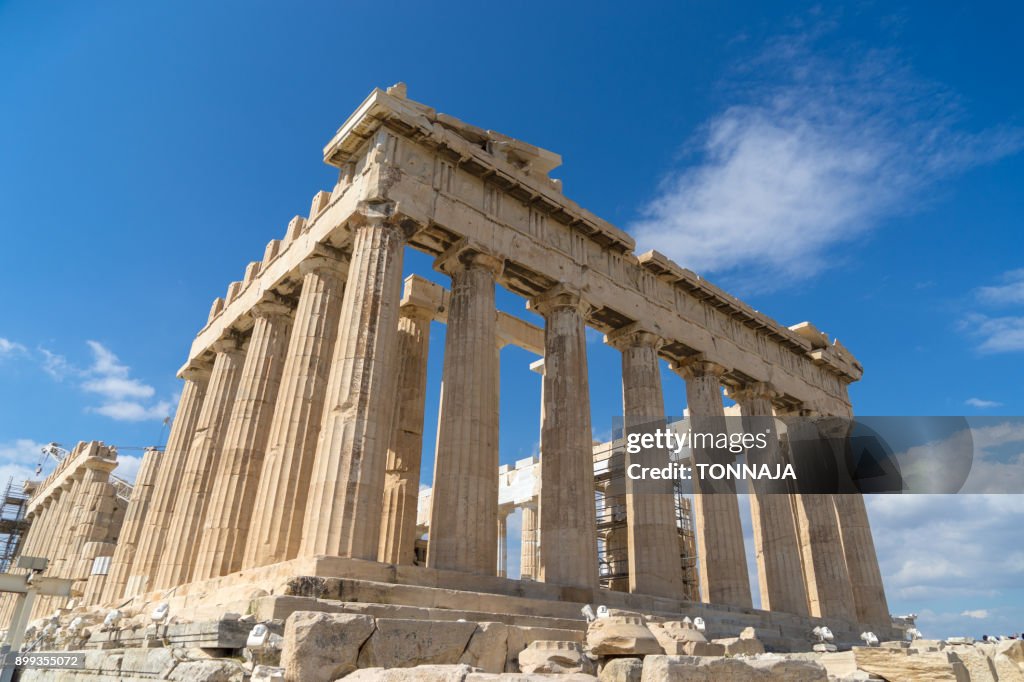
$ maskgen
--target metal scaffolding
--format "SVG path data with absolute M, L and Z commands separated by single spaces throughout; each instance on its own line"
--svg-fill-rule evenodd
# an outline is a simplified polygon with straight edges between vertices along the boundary
M 0 573 L 8 572 L 14 559 L 18 553 L 23 539 L 31 523 L 25 516 L 30 496 L 29 487 L 31 483 L 25 482 L 16 485 L 12 477 L 7 484 L 0 509 Z
M 598 540 L 599 579 L 602 587 L 624 592 L 629 590 L 629 561 L 624 456 L 622 445 L 613 441 L 594 451 L 595 494 Z M 679 535 L 680 562 L 683 569 L 683 589 L 682 598 L 693 601 L 699 601 L 699 585 L 697 571 L 697 558 L 692 515 L 692 503 L 677 481 L 674 485 L 676 524 Z

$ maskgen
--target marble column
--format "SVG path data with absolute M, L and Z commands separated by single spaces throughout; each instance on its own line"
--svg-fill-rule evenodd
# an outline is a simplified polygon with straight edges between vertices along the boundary
M 679 537 L 675 516 L 675 499 L 672 480 L 633 480 L 628 475 L 624 476 L 627 523 L 629 592 L 677 599 L 682 596 L 682 571 Z M 606 336 L 606 342 L 622 352 L 622 370 L 624 433 L 648 433 L 665 428 L 664 403 L 658 356 L 659 337 L 633 323 Z M 649 468 L 664 467 L 670 461 L 666 450 L 645 449 L 639 453 L 625 453 L 625 472 L 633 463 Z
M 177 500 L 167 525 L 166 538 L 153 588 L 165 589 L 189 582 L 193 571 L 199 537 L 208 504 L 213 467 L 222 451 L 228 421 L 236 396 L 245 356 L 242 346 L 237 338 L 225 338 L 214 343 L 215 358 L 206 398 L 203 403 L 195 428 L 195 433 L 183 468 Z
M 850 490 L 833 496 L 849 575 L 853 592 L 858 622 L 877 626 L 889 624 L 891 620 L 877 556 L 863 495 L 857 491 Z M 840 444 L 844 445 L 852 424 L 852 410 L 847 410 L 837 422 L 842 431 Z
M 72 521 L 73 532 L 68 554 L 68 566 L 71 571 L 71 577 L 78 581 L 86 581 L 91 573 L 92 559 L 85 551 L 87 544 L 105 542 L 108 538 L 109 528 L 113 517 L 115 497 L 115 492 L 110 480 L 110 474 L 117 466 L 116 456 L 109 459 L 98 457 L 91 457 L 86 461 L 82 484 L 82 490 L 77 518 Z M 75 588 L 76 595 L 81 595 L 85 587 L 84 582 L 77 582 Z
M 317 440 L 319 434 L 331 358 L 338 332 L 347 259 L 338 252 L 323 247 L 316 255 L 299 265 L 303 281 L 288 349 L 256 498 L 258 503 L 250 530 L 243 566 L 249 568 L 282 562 L 298 556 Z
M 384 489 L 383 511 L 377 560 L 390 564 L 413 565 L 415 558 L 416 524 L 421 463 L 430 333 L 430 324 L 436 310 L 411 302 L 402 305 L 398 331 L 398 344 L 400 361 L 397 398 L 390 442 L 388 449 Z
M 400 226 L 382 217 L 371 217 L 356 228 L 352 257 L 343 299 L 337 342 L 331 365 L 305 517 L 301 556 L 328 555 L 377 560 L 382 512 L 384 479 L 391 428 L 392 407 L 397 386 L 397 335 L 402 279 L 402 260 L 405 234 Z
M 495 291 L 495 279 L 503 263 L 501 259 L 476 252 L 460 251 L 438 261 L 437 267 L 451 275 L 452 281 L 447 327 L 443 381 L 442 409 L 439 418 L 438 443 L 434 469 L 430 537 L 427 555 L 427 567 L 494 575 L 497 560 L 498 462 L 498 432 L 495 381 L 497 375 Z
M 131 496 L 121 528 L 111 563 L 111 568 L 102 592 L 101 602 L 111 604 L 122 599 L 133 563 L 145 528 L 145 521 L 155 492 L 155 484 L 162 460 L 163 453 L 153 447 L 146 450 L 134 482 Z
M 735 482 L 730 479 L 715 481 L 715 492 L 708 491 L 709 483 L 700 481 L 695 472 L 693 481 L 695 529 L 699 550 L 699 577 L 702 596 L 705 602 L 750 608 L 752 603 Z M 672 365 L 685 378 L 687 401 L 692 431 L 696 433 L 725 433 L 727 429 L 725 421 L 721 381 L 725 368 L 697 357 Z M 692 454 L 694 464 L 728 463 L 735 459 L 727 450 L 703 447 L 693 447 Z
M 538 577 L 545 582 L 590 588 L 598 585 L 595 492 L 593 465 L 593 453 L 584 315 L 587 307 L 578 294 L 560 285 L 530 302 L 532 307 L 545 317 L 545 348 L 543 384 L 543 423 L 541 439 L 541 488 L 539 509 L 541 542 Z
M 251 312 L 254 323 L 234 403 L 231 408 L 222 450 L 214 467 L 208 504 L 192 580 L 203 580 L 233 573 L 241 569 L 251 518 L 258 501 L 257 494 L 271 423 L 278 394 L 292 325 L 291 307 L 278 300 L 264 300 L 254 306 Z
M 520 573 L 521 579 L 537 579 L 537 510 L 534 504 L 522 505 Z
M 125 587 L 124 596 L 129 597 L 144 593 L 152 589 L 174 506 L 180 495 L 180 485 L 188 453 L 205 399 L 210 378 L 210 369 L 193 364 L 180 375 L 184 380 L 180 399 L 154 485 L 149 509 L 145 516 L 137 550 L 132 561 Z
M 852 587 L 843 548 L 833 494 L 795 494 L 793 501 L 808 599 L 808 609 L 811 616 L 855 620 L 856 612 Z M 783 419 L 787 426 L 787 441 L 790 448 L 799 447 L 800 442 L 815 443 L 821 436 L 812 419 L 804 415 Z
M 751 482 L 750 504 L 762 609 L 808 616 L 807 596 L 800 559 L 799 542 L 793 514 L 793 501 L 786 481 L 766 481 L 756 480 Z M 740 405 L 744 433 L 755 434 L 766 433 L 767 448 L 750 448 L 747 452 L 748 463 L 757 466 L 765 464 L 773 468 L 786 462 L 780 444 L 771 402 L 777 395 L 768 384 L 757 382 L 730 392 L 730 396 Z
M 507 514 L 499 511 L 497 522 L 497 576 L 502 578 L 507 577 L 507 567 L 508 563 L 507 554 Z

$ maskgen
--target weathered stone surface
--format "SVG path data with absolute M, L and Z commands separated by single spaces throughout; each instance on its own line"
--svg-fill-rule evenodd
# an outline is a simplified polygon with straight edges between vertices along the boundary
M 374 619 L 367 616 L 348 614 L 332 614 L 300 611 L 293 614 L 286 621 L 281 663 L 285 671 L 285 678 L 290 682 L 314 682 L 334 680 L 356 669 L 359 649 L 374 632 Z
M 690 656 L 649 656 L 644 659 L 642 682 L 666 682 L 680 680 L 699 682 L 825 682 L 828 678 L 825 668 L 815 661 L 795 660 L 770 655 L 755 659 L 705 658 Z
M 634 616 L 610 616 L 606 618 L 600 618 L 590 623 L 587 634 L 587 648 L 593 655 L 602 655 L 659 654 L 664 652 L 651 630 L 644 624 L 643 618 Z
M 360 669 L 344 678 L 345 682 L 463 682 L 474 669 L 469 665 L 460 664 L 458 665 L 424 665 L 406 668 L 390 669 L 376 667 Z
M 554 675 L 535 673 L 505 673 L 501 674 L 481 673 L 472 673 L 465 678 L 465 682 L 589 682 L 593 682 L 597 679 L 595 676 L 583 673 L 571 673 Z
M 571 673 L 576 672 L 591 673 L 594 668 L 593 662 L 586 655 L 580 645 L 574 642 L 540 640 L 533 642 L 519 654 L 518 658 L 520 670 L 525 673 Z
M 255 665 L 249 682 L 284 682 L 285 678 L 285 673 L 284 668 L 264 665 Z
M 714 643 L 722 645 L 725 650 L 725 655 L 744 655 L 749 656 L 766 653 L 763 644 L 757 639 L 752 638 L 748 639 L 739 637 L 735 638 L 724 638 L 712 640 Z
M 641 682 L 643 669 L 643 661 L 639 658 L 619 658 L 608 661 L 602 669 L 599 675 L 600 682 Z
M 853 647 L 857 668 L 890 680 L 895 679 L 910 682 L 938 680 L 947 680 L 953 682 L 961 682 L 968 679 L 965 666 L 957 657 L 946 652 L 921 652 L 911 655 L 905 650 L 859 647 Z
M 165 679 L 177 682 L 242 682 L 245 678 L 245 671 L 238 662 L 231 660 L 209 660 L 187 661 L 179 663 Z
M 707 643 L 705 636 L 691 624 L 678 621 L 659 622 L 648 623 L 648 627 L 665 653 L 671 655 L 721 655 L 723 654 L 701 653 L 687 649 L 686 645 L 690 643 L 703 644 Z
M 509 628 L 505 624 L 492 622 L 484 622 L 478 624 L 460 660 L 461 663 L 467 664 L 491 673 L 499 673 L 504 672 L 508 653 L 508 634 Z
M 393 668 L 435 664 L 454 664 L 458 663 L 477 627 L 476 623 L 452 621 L 432 621 L 382 618 L 376 620 L 376 629 L 363 646 L 358 658 L 359 668 L 379 667 Z

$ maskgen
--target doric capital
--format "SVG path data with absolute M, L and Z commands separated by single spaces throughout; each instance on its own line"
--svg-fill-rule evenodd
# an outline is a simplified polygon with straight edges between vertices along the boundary
M 733 387 L 727 387 L 726 392 L 728 397 L 740 404 L 752 400 L 761 399 L 773 402 L 781 395 L 769 382 L 752 382 Z
M 232 334 L 221 338 L 211 344 L 210 347 L 216 354 L 225 353 L 237 353 L 243 351 L 243 344 L 238 336 Z
M 496 277 L 500 276 L 504 270 L 505 259 L 466 239 L 461 239 L 436 259 L 434 266 L 438 270 L 449 275 L 469 269 L 479 268 L 489 271 Z
M 606 334 L 604 338 L 606 344 L 621 351 L 635 347 L 651 347 L 657 350 L 665 343 L 665 339 L 648 326 L 635 322 Z
M 195 364 L 190 364 L 180 370 L 178 376 L 182 379 L 188 381 L 201 381 L 209 379 L 211 372 L 210 366 Z
M 703 353 L 701 353 L 670 363 L 670 368 L 679 374 L 686 380 L 692 380 L 709 376 L 713 376 L 719 380 L 728 371 L 725 367 L 717 363 L 707 360 Z
M 341 271 L 346 267 L 350 260 L 350 256 L 339 250 L 325 244 L 317 244 L 309 256 L 299 263 L 297 270 L 303 277 L 310 273 L 336 275 L 341 275 Z
M 557 310 L 564 309 L 574 309 L 584 318 L 592 308 L 583 298 L 580 292 L 563 284 L 558 284 L 547 291 L 532 298 L 529 302 L 528 308 L 546 316 Z
M 263 318 L 287 317 L 292 313 L 293 307 L 276 295 L 268 294 L 251 308 L 250 312 L 253 317 L 258 319 Z
M 400 239 L 404 241 L 411 237 L 420 227 L 407 218 L 404 219 L 396 214 L 397 205 L 394 201 L 386 200 L 373 201 L 365 200 L 359 203 L 356 210 L 350 218 L 350 226 L 356 230 L 367 227 L 378 227 L 396 231 Z

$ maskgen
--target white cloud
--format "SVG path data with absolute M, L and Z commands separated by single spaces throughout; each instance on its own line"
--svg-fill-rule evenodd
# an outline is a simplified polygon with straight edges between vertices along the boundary
M 88 411 L 106 416 L 119 421 L 131 421 L 161 420 L 171 416 L 172 406 L 168 401 L 161 401 L 151 406 L 146 406 L 140 403 L 131 401 L 116 401 L 107 403 L 98 407 L 89 407 Z
M 38 478 L 35 474 L 35 468 L 42 461 L 41 450 L 44 444 L 30 439 L 23 438 L 10 441 L 0 442 L 0 486 L 6 486 L 9 480 L 13 479 L 15 483 L 26 480 L 32 480 Z
M 989 611 L 985 609 L 978 609 L 974 610 L 967 610 L 963 611 L 960 615 L 970 618 L 977 619 L 985 619 L 989 617 Z
M 62 381 L 67 375 L 75 372 L 75 370 L 70 364 L 64 356 L 53 352 L 45 348 L 40 347 L 38 350 L 43 359 L 41 365 L 42 369 L 55 380 Z
M 26 348 L 21 344 L 11 341 L 5 337 L 0 337 L 0 357 L 24 353 L 26 352 Z
M 134 482 L 141 464 L 141 458 L 135 456 L 119 453 L 117 458 L 118 464 L 113 474 L 129 482 Z
M 965 404 L 969 406 L 982 409 L 998 407 L 1003 404 L 999 402 L 972 397 L 966 400 Z
M 1024 304 L 1024 268 L 1004 273 L 1001 278 L 1003 284 L 996 286 L 990 286 L 980 287 L 976 292 L 978 297 L 981 301 L 996 305 L 1011 304 Z
M 960 327 L 981 341 L 977 349 L 984 353 L 996 353 L 1020 351 L 1024 350 L 1024 316 L 990 317 L 980 313 L 972 313 L 966 317 Z
M 836 260 L 836 246 L 859 238 L 891 217 L 921 204 L 921 190 L 939 180 L 1014 153 L 1024 147 L 1024 135 L 1018 130 L 963 131 L 955 94 L 914 74 L 893 52 L 865 52 L 856 59 L 829 57 L 806 35 L 775 40 L 750 69 L 751 82 L 734 84 L 735 103 L 709 120 L 691 145 L 698 160 L 667 177 L 639 220 L 630 226 L 641 251 L 653 247 L 694 270 L 723 273 L 738 286 L 770 287 L 811 277 Z
M 153 396 L 155 392 L 154 388 L 135 379 L 131 379 L 114 376 L 107 376 L 83 382 L 82 388 L 87 391 L 97 393 L 112 399 L 118 399 L 127 397 L 146 398 Z

